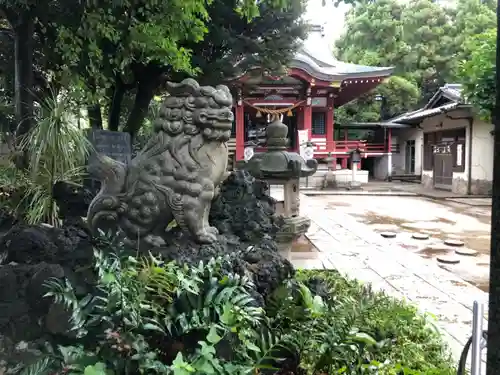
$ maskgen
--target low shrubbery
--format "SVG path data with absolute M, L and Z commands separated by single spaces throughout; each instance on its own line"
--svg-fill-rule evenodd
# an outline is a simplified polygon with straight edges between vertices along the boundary
M 120 251 L 112 253 L 109 248 L 95 253 L 96 290 L 87 296 L 77 296 L 75 288 L 66 280 L 50 280 L 47 297 L 66 306 L 73 331 L 63 346 L 48 347 L 46 356 L 37 363 L 23 369 L 23 374 L 83 374 L 87 375 L 146 374 L 200 375 L 205 374 L 278 374 L 282 375 L 307 374 L 453 374 L 450 362 L 439 336 L 431 324 L 412 308 L 342 277 L 337 272 L 323 271 L 298 272 L 297 277 L 277 289 L 264 302 L 249 277 L 226 273 L 226 258 L 214 259 L 204 264 L 190 266 L 164 262 L 152 256 L 137 257 L 127 254 L 117 244 L 107 243 L 110 248 Z
M 342 276 L 336 271 L 314 271 L 298 271 L 297 279 L 310 285 L 321 285 L 320 293 L 324 293 L 324 298 L 327 304 L 343 303 L 346 309 L 344 313 L 351 317 L 352 325 L 358 327 L 378 344 L 372 347 L 371 359 L 376 362 L 385 362 L 394 365 L 386 367 L 387 371 L 379 374 L 390 374 L 399 373 L 394 370 L 400 368 L 404 369 L 403 374 L 436 375 L 456 375 L 456 369 L 448 350 L 436 326 L 434 317 L 420 314 L 415 307 L 379 292 L 373 291 L 369 285 L 365 285 L 355 280 L 350 280 Z

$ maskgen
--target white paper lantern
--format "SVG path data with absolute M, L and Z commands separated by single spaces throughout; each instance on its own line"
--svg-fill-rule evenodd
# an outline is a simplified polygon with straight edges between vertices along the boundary
M 254 148 L 252 147 L 246 147 L 244 150 L 244 160 L 247 161 L 251 159 L 254 155 Z
M 313 147 L 305 147 L 303 151 L 303 157 L 305 160 L 309 160 L 314 158 L 314 151 Z

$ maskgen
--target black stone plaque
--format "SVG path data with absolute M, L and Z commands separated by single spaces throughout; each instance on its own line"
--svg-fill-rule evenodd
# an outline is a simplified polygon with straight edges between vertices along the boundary
M 131 146 L 130 133 L 112 131 L 91 129 L 87 135 L 89 140 L 93 148 L 91 151 L 86 164 L 89 166 L 96 162 L 97 157 L 96 153 L 107 156 L 113 159 L 126 164 L 130 162 L 132 150 Z M 101 183 L 94 176 L 90 175 L 84 180 L 84 185 L 88 188 L 93 191 L 99 190 Z
M 89 157 L 88 164 L 92 164 L 96 157 L 96 152 L 126 164 L 130 162 L 132 152 L 130 134 L 125 132 L 121 132 L 105 130 L 91 130 L 88 135 L 90 141 L 93 147 L 93 149 Z

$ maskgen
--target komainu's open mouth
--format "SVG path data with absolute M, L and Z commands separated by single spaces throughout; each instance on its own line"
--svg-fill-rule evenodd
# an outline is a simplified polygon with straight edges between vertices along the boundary
M 223 130 L 231 130 L 233 125 L 233 122 L 231 121 L 223 121 L 225 122 L 220 121 L 214 126 L 217 128 Z

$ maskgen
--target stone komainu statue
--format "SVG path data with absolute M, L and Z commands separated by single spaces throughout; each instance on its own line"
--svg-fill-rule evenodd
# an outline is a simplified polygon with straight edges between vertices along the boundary
M 91 230 L 116 228 L 120 227 L 130 240 L 144 241 L 149 245 L 160 246 L 165 243 L 163 238 L 167 226 L 174 218 L 179 227 L 192 235 L 197 242 L 210 243 L 216 240 L 217 229 L 209 225 L 208 220 L 211 203 L 226 175 L 228 152 L 226 142 L 230 138 L 233 119 L 231 93 L 226 86 L 220 85 L 216 87 L 200 86 L 194 79 L 186 79 L 180 83 L 168 83 L 169 95 L 162 104 L 158 117 L 154 123 L 154 134 L 142 151 L 127 166 L 108 157 L 98 155 L 98 162 L 89 167 L 89 172 L 101 181 L 101 190 L 90 204 L 87 219 Z

